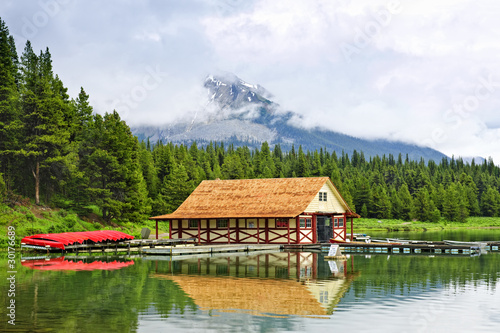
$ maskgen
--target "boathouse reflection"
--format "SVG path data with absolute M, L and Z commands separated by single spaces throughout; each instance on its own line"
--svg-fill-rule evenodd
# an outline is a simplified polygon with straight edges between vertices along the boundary
M 274 316 L 293 315 L 318 317 L 331 315 L 344 294 L 348 289 L 355 275 L 352 271 L 351 265 L 344 261 L 329 262 L 324 260 L 322 255 L 317 253 L 298 253 L 273 253 L 250 256 L 240 256 L 197 258 L 178 261 L 170 261 L 169 266 L 170 272 L 158 272 L 153 275 L 158 278 L 170 280 L 176 283 L 199 307 L 203 311 L 240 312 L 263 316 Z

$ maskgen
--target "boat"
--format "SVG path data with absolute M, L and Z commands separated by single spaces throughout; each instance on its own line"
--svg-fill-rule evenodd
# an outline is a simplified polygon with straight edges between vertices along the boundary
M 75 232 L 44 234 L 40 234 L 24 237 L 21 241 L 22 247 L 45 248 L 49 250 L 52 249 L 58 249 L 65 250 L 66 246 L 82 244 L 95 244 L 107 242 L 116 242 L 133 239 L 135 237 L 119 231 L 109 230 L 99 230 L 97 231 Z

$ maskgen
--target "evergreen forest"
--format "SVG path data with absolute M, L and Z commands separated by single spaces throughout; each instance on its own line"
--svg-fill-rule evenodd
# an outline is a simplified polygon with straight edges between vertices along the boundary
M 500 168 L 490 159 L 478 164 L 453 158 L 439 161 L 410 160 L 407 156 L 397 155 L 368 157 L 357 151 L 339 154 L 323 149 L 305 152 L 299 144 L 284 152 L 279 145 L 270 146 L 266 141 L 258 149 L 215 142 L 185 145 L 162 142 L 139 141 L 117 112 L 112 110 L 103 115 L 96 113 L 89 102 L 89 96 L 82 87 L 78 96 L 70 96 L 61 79 L 53 70 L 51 55 L 48 48 L 36 53 L 28 40 L 21 55 L 17 54 L 14 40 L 4 22 L 0 19 L 0 201 L 13 205 L 23 200 L 30 200 L 35 204 L 67 209 L 81 215 L 88 214 L 90 206 L 97 206 L 105 221 L 129 221 L 134 223 L 155 215 L 165 214 L 175 210 L 203 179 L 228 179 L 329 176 L 352 209 L 364 217 L 427 221 L 464 221 L 470 216 L 500 216 Z

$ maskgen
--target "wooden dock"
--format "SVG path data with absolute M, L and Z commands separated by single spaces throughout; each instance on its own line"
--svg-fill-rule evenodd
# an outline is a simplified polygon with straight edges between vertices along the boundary
M 148 248 L 163 247 L 171 247 L 195 245 L 197 238 L 184 238 L 182 239 L 136 239 L 118 242 L 110 242 L 82 244 L 66 246 L 64 250 L 54 248 L 30 245 L 22 244 L 20 249 L 27 251 L 49 252 L 66 253 L 77 253 L 81 252 L 86 253 L 116 253 L 120 252 L 135 253 L 142 253 L 144 249 Z
M 113 243 L 83 244 L 67 246 L 65 250 L 55 249 L 49 249 L 45 247 L 28 245 L 23 245 L 21 249 L 29 251 L 47 252 L 82 254 L 102 253 L 103 254 L 134 253 L 157 256 L 184 256 L 188 255 L 195 256 L 204 256 L 213 257 L 220 253 L 241 252 L 259 252 L 266 251 L 266 253 L 280 251 L 283 245 L 277 244 L 233 244 L 199 245 L 196 244 L 196 238 L 185 238 L 183 239 L 140 239 Z
M 277 251 L 281 251 L 281 245 L 277 244 L 229 244 L 225 245 L 206 245 L 192 246 L 178 247 L 152 248 L 146 248 L 141 252 L 148 255 L 191 255 L 206 254 L 235 252 L 268 251 L 268 250 Z
M 72 245 L 66 246 L 65 250 L 29 245 L 21 245 L 22 250 L 33 251 L 65 253 L 103 253 L 129 253 L 134 253 L 158 256 L 183 256 L 188 255 L 213 256 L 217 253 L 262 251 L 279 251 L 283 249 L 289 252 L 327 252 L 331 245 L 330 243 L 302 244 L 234 244 L 196 245 L 197 238 L 186 238 L 182 239 L 138 239 L 114 242 Z M 368 242 L 347 242 L 338 244 L 343 253 L 378 253 L 425 254 L 451 254 L 474 255 L 487 252 L 499 252 L 500 242 L 466 242 L 444 241 L 437 242 L 433 241 L 407 240 L 387 239 L 389 240 L 372 240 Z
M 423 241 L 407 241 L 403 242 L 347 242 L 338 244 L 343 253 L 390 253 L 413 254 L 451 254 L 474 255 L 479 254 L 484 251 L 495 252 L 499 251 L 500 242 L 455 242 L 451 243 L 446 241 L 439 242 Z M 284 250 L 289 251 L 318 251 L 327 252 L 332 244 L 327 243 L 321 244 L 290 244 L 284 245 Z
M 473 255 L 481 253 L 481 247 L 477 245 L 457 245 L 439 244 L 419 243 L 415 244 L 391 243 L 374 243 L 353 242 L 349 243 L 345 243 L 339 246 L 343 249 L 344 253 L 391 253 L 414 254 L 452 254 Z

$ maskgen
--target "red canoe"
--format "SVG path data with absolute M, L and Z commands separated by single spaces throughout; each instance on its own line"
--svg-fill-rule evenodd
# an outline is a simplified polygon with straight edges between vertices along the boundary
M 99 231 L 76 232 L 72 232 L 48 234 L 40 234 L 24 237 L 21 241 L 22 244 L 46 247 L 47 246 L 64 250 L 66 245 L 72 245 L 81 244 L 87 241 L 90 241 L 94 243 L 98 243 L 110 241 L 120 241 L 133 239 L 134 237 L 123 232 L 110 230 L 97 230 Z

